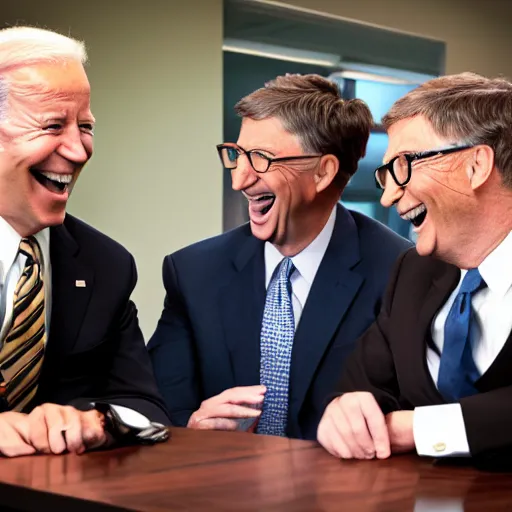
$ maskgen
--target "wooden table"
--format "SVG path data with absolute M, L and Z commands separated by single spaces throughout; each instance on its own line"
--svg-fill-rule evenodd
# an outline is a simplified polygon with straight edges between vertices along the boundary
M 201 432 L 172 428 L 172 439 L 169 443 L 148 447 L 131 447 L 83 455 L 37 456 L 0 460 L 0 510 L 86 511 L 107 510 L 181 511 L 210 510 L 242 511 L 246 510 L 277 511 L 353 510 L 362 511 L 408 511 L 423 512 L 428 510 L 473 511 L 512 510 L 512 475 L 480 472 L 471 468 L 440 465 L 413 455 L 399 456 L 383 461 L 339 461 L 330 456 L 314 443 L 234 432 Z

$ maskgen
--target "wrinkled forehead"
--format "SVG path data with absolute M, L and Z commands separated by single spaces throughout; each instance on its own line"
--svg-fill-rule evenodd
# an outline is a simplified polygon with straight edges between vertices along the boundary
M 242 118 L 241 128 L 238 140 L 238 144 L 245 149 L 264 149 L 276 154 L 286 151 L 302 151 L 300 140 L 297 136 L 286 130 L 285 126 L 279 118 L 274 116 L 258 120 L 247 117 Z
M 436 133 L 431 123 L 423 116 L 419 115 L 413 117 L 400 120 L 389 127 L 388 132 L 388 146 L 382 161 L 385 163 L 395 156 L 401 153 L 408 153 L 426 151 L 442 147 L 447 145 L 447 140 Z
M 73 60 L 64 61 L 37 63 L 15 68 L 0 76 L 0 84 L 4 84 L 4 94 L 15 100 L 21 98 L 26 99 L 51 100 L 90 96 L 90 86 L 83 66 L 79 61 Z

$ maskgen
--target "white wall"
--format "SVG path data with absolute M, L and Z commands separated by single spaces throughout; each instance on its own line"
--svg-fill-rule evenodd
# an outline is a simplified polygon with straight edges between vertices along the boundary
M 446 73 L 454 73 L 472 71 L 491 76 L 504 75 L 512 79 L 512 60 L 509 55 L 512 42 L 512 1 L 506 0 L 281 0 L 283 3 L 353 19 L 434 38 L 445 41 L 447 45 Z
M 81 176 L 70 203 L 69 210 L 125 245 L 135 256 L 139 271 L 139 282 L 134 297 L 139 309 L 141 324 L 147 338 L 152 334 L 161 310 L 164 294 L 161 278 L 161 263 L 164 255 L 188 244 L 221 231 L 222 211 L 222 170 L 218 163 L 214 145 L 222 141 L 222 0 L 53 0 L 47 3 L 36 0 L 12 0 L 1 4 L 0 25 L 29 23 L 67 33 L 86 42 L 90 59 L 88 73 L 92 88 L 92 109 L 97 121 L 94 157 Z

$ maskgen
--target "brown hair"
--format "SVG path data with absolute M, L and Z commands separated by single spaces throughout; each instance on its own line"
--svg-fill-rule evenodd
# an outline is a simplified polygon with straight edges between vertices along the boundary
M 501 173 L 504 184 L 512 189 L 512 83 L 500 78 L 490 79 L 471 72 L 437 78 L 426 82 L 397 101 L 383 119 L 383 123 L 386 129 L 400 120 L 420 115 L 425 117 L 432 125 L 436 133 L 456 144 L 481 144 L 491 146 L 495 155 L 495 165 Z
M 373 121 L 370 110 L 362 100 L 343 100 L 336 84 L 318 75 L 312 74 L 306 75 L 288 74 L 279 77 L 265 84 L 265 87 L 257 90 L 242 99 L 234 107 L 238 115 L 257 120 L 273 117 L 280 119 L 285 129 L 299 138 L 304 151 L 314 153 L 335 155 L 339 161 L 339 170 L 334 182 L 343 189 L 350 177 L 356 172 L 359 160 L 365 155 L 366 147 Z

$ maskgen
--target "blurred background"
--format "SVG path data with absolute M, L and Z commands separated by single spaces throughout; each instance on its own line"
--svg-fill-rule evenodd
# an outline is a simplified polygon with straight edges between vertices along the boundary
M 70 202 L 69 211 L 124 244 L 136 257 L 140 279 L 133 297 L 139 308 L 141 325 L 147 338 L 152 334 L 161 311 L 164 295 L 161 279 L 162 257 L 186 245 L 236 226 L 247 220 L 246 203 L 230 187 L 230 179 L 218 162 L 215 145 L 224 141 L 236 141 L 240 124 L 232 109 L 240 98 L 282 73 L 317 73 L 337 81 L 344 98 L 361 98 L 368 103 L 377 122 L 397 98 L 424 81 L 440 74 L 468 71 L 512 78 L 511 42 L 512 3 L 508 0 L 287 0 L 280 2 L 257 0 L 59 0 L 44 3 L 36 0 L 2 0 L 0 27 L 25 24 L 53 29 L 85 41 L 90 61 L 87 69 L 92 88 L 92 108 L 97 121 L 94 157 L 83 174 Z M 388 138 L 378 124 L 370 138 L 367 154 L 345 192 L 342 202 L 379 220 L 408 238 L 409 226 L 392 211 L 381 208 L 372 172 L 381 162 Z

